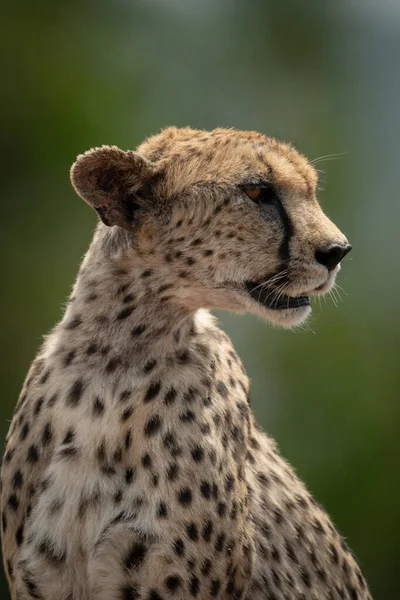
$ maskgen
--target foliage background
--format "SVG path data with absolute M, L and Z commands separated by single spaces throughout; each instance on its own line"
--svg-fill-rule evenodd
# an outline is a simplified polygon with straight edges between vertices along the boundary
M 20 0 L 4 9 L 0 27 L 2 54 L 2 182 L 0 230 L 1 288 L 0 436 L 3 442 L 22 381 L 43 335 L 57 321 L 95 223 L 95 214 L 78 199 L 69 184 L 68 170 L 78 152 L 105 143 L 132 149 L 146 136 L 169 124 L 209 128 L 220 126 L 254 129 L 294 142 L 309 157 L 345 152 L 340 159 L 323 162 L 321 204 L 348 236 L 355 247 L 338 280 L 346 292 L 338 310 L 332 301 L 316 305 L 310 327 L 294 333 L 274 330 L 248 316 L 221 315 L 224 326 L 233 339 L 253 381 L 253 403 L 260 422 L 279 441 L 280 448 L 327 509 L 357 555 L 377 599 L 399 599 L 400 513 L 399 452 L 400 448 L 399 363 L 400 330 L 398 312 L 400 286 L 398 267 L 400 202 L 399 190 L 400 3 L 396 0 L 277 1 L 269 0 L 72 0 L 65 2 Z M 0 598 L 9 598 L 4 579 L 0 581 Z

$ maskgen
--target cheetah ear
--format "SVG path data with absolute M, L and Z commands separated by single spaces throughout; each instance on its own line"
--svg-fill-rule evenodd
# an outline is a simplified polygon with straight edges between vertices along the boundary
M 76 161 L 72 166 L 70 174 L 72 184 L 77 193 L 90 205 L 95 209 L 104 223 L 108 226 L 117 225 L 125 229 L 133 229 L 137 223 L 137 214 L 140 209 L 144 208 L 152 194 L 152 187 L 158 174 L 154 165 L 134 151 L 123 151 L 115 146 L 102 146 L 88 151 L 78 156 Z

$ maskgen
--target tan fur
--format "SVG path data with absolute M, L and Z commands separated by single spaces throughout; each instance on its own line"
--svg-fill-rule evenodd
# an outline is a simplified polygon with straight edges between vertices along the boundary
M 316 174 L 309 162 L 292 147 L 257 133 L 219 129 L 209 132 L 170 128 L 145 141 L 136 151 L 124 152 L 115 147 L 101 147 L 80 156 L 70 172 L 75 190 L 96 209 L 107 227 L 100 223 L 81 268 L 64 317 L 45 342 L 28 375 L 8 435 L 2 469 L 3 554 L 13 600 L 79 600 L 288 599 L 370 599 L 368 588 L 349 550 L 326 515 L 278 453 L 274 442 L 257 427 L 249 405 L 249 380 L 228 338 L 205 309 L 218 308 L 255 313 L 274 323 L 289 327 L 305 320 L 311 309 L 307 306 L 279 310 L 260 299 L 267 292 L 291 302 L 295 296 L 325 293 L 332 286 L 340 264 L 329 270 L 315 258 L 317 252 L 348 241 L 324 215 L 316 199 Z M 271 186 L 279 199 L 266 206 L 252 202 L 242 187 L 260 184 Z M 248 292 L 259 281 L 260 298 Z

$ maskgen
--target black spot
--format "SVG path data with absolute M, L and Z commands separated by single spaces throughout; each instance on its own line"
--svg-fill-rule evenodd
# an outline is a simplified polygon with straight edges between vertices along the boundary
M 151 269 L 146 269 L 146 270 L 142 272 L 141 277 L 144 278 L 150 277 L 153 273 L 153 270 Z
M 302 580 L 306 587 L 310 588 L 311 586 L 311 581 L 309 573 L 303 568 L 301 568 L 300 571 L 300 575 Z
M 212 597 L 214 597 L 218 596 L 221 586 L 221 585 L 219 580 L 213 580 L 211 583 L 210 589 L 210 593 Z
M 356 590 L 353 586 L 349 585 L 347 586 L 346 587 L 350 594 L 351 600 L 358 600 L 359 598 L 358 592 Z
M 165 504 L 163 502 L 159 504 L 157 511 L 157 516 L 161 518 L 166 518 L 168 513 L 167 512 L 167 508 Z
M 66 553 L 65 552 L 56 551 L 50 539 L 44 538 L 39 544 L 37 548 L 38 552 L 54 565 L 58 566 L 65 561 L 66 557 Z
M 75 437 L 75 434 L 73 430 L 71 429 L 69 429 L 66 434 L 62 442 L 62 444 L 71 444 Z
M 154 435 L 158 432 L 161 427 L 162 423 L 161 417 L 159 415 L 155 414 L 149 418 L 145 425 L 144 432 L 147 437 L 153 436 Z
M 82 322 L 82 320 L 80 316 L 76 315 L 65 325 L 65 329 L 67 329 L 71 330 L 77 328 Z
M 166 473 L 168 480 L 173 481 L 177 478 L 179 471 L 179 467 L 177 463 L 171 463 L 168 467 Z
M 226 477 L 225 484 L 225 490 L 228 492 L 232 491 L 232 490 L 234 486 L 234 478 L 232 474 L 228 474 Z
M 339 557 L 337 549 L 333 543 L 330 544 L 330 548 L 331 558 L 332 562 L 338 564 L 339 562 Z
M 105 409 L 103 401 L 98 396 L 94 399 L 93 404 L 93 412 L 94 416 L 101 416 L 104 412 Z
M 187 506 L 191 504 L 192 500 L 192 493 L 190 489 L 186 488 L 184 489 L 179 491 L 177 495 L 178 500 L 183 506 Z
M 173 547 L 174 551 L 178 556 L 182 556 L 184 554 L 185 550 L 185 545 L 182 539 L 178 538 L 177 538 L 174 543 Z
M 190 592 L 192 596 L 197 596 L 198 593 L 200 588 L 200 583 L 199 579 L 195 576 L 192 576 L 190 583 Z
M 159 382 L 153 382 L 149 387 L 144 398 L 144 402 L 148 402 L 152 400 L 157 396 L 160 391 L 161 387 L 161 383 Z
M 75 446 L 69 445 L 70 446 L 62 447 L 59 451 L 59 456 L 65 458 L 74 458 L 79 455 L 79 450 Z
M 130 448 L 132 441 L 131 431 L 128 431 L 125 436 L 125 448 L 128 449 Z
M 151 456 L 147 453 L 143 455 L 141 460 L 143 468 L 151 468 L 152 464 Z
M 176 440 L 174 435 L 172 432 L 168 432 L 164 437 L 163 439 L 163 443 L 165 447 L 171 450 L 175 445 L 176 447 Z
M 223 551 L 226 537 L 224 533 L 222 533 L 218 535 L 218 536 L 215 543 L 215 549 L 217 552 L 221 552 Z
M 120 447 L 116 449 L 113 455 L 113 458 L 115 462 L 120 463 L 122 460 L 122 448 Z
M 209 520 L 204 524 L 202 532 L 202 536 L 204 540 L 204 541 L 209 542 L 211 538 L 213 531 L 213 525 L 211 521 Z
M 182 582 L 180 577 L 176 575 L 172 575 L 174 576 L 169 576 L 165 581 L 166 586 L 169 590 L 174 591 L 179 587 L 180 587 Z
M 24 576 L 23 578 L 23 582 L 24 582 L 27 588 L 29 595 L 36 600 L 42 600 L 43 597 L 39 591 L 38 587 L 37 586 L 32 579 L 31 580 L 28 576 Z
M 44 400 L 44 396 L 41 396 L 36 402 L 34 410 L 34 415 L 37 416 L 41 410 Z
M 123 412 L 121 416 L 121 421 L 124 422 L 128 420 L 132 415 L 134 411 L 134 407 L 130 406 L 131 407 L 127 407 Z
M 134 478 L 135 474 L 135 469 L 131 468 L 127 468 L 125 471 L 125 481 L 127 485 L 131 484 Z
M 152 359 L 146 363 L 143 369 L 146 374 L 150 372 L 154 369 L 157 364 L 157 360 L 156 359 Z
M 30 428 L 29 423 L 25 423 L 22 428 L 20 432 L 19 438 L 21 441 L 25 439 L 26 439 L 27 436 Z
M 122 284 L 118 287 L 117 294 L 119 296 L 125 293 L 129 287 L 130 285 L 130 283 L 125 283 L 123 284 Z
M 176 358 L 179 363 L 183 364 L 187 364 L 190 360 L 190 355 L 188 350 L 186 348 L 185 350 L 181 350 L 176 352 Z
M 210 423 L 202 423 L 200 427 L 200 430 L 203 435 L 209 435 L 211 432 L 211 428 L 209 424 Z
M 123 303 L 126 304 L 127 304 L 133 301 L 135 298 L 134 294 L 130 293 L 131 294 L 127 294 L 123 299 Z
M 106 460 L 106 452 L 105 443 L 103 440 L 100 445 L 98 447 L 96 453 L 97 458 L 99 462 L 102 462 Z
M 164 400 L 164 404 L 168 405 L 172 404 L 175 400 L 177 395 L 177 392 L 175 388 L 170 388 L 166 394 Z
M 146 326 L 142 324 L 137 326 L 132 330 L 131 335 L 134 336 L 138 336 L 142 334 L 145 331 L 146 327 Z
M 69 366 L 72 362 L 74 359 L 76 355 L 76 351 L 74 350 L 70 350 L 66 355 L 64 359 L 64 363 L 65 367 Z
M 224 517 L 226 513 L 227 507 L 226 503 L 222 502 L 219 502 L 217 506 L 217 512 L 220 517 Z
M 42 435 L 42 443 L 44 446 L 48 444 L 51 440 L 53 436 L 52 429 L 50 422 L 48 422 L 45 426 Z
M 131 306 L 127 307 L 126 307 L 119 312 L 116 319 L 121 320 L 128 318 L 132 313 L 135 309 L 135 307 Z
M 68 393 L 66 402 L 68 406 L 72 406 L 74 407 L 78 405 L 81 399 L 84 389 L 84 384 L 82 378 L 74 382 L 70 389 Z
M 199 446 L 197 446 L 191 450 L 191 454 L 194 461 L 196 462 L 200 462 L 203 460 L 204 456 L 204 450 Z
M 199 538 L 198 529 L 195 523 L 191 522 L 193 523 L 188 524 L 186 528 L 186 531 L 189 538 L 194 541 L 198 541 Z
M 16 532 L 15 538 L 18 546 L 19 546 L 22 544 L 24 536 L 24 524 L 22 523 L 18 528 Z
M 127 570 L 131 570 L 136 569 L 142 564 L 146 556 L 148 548 L 144 543 L 135 541 L 132 545 L 129 552 L 125 558 L 125 566 Z
M 210 396 L 206 396 L 203 400 L 203 405 L 206 407 L 210 406 L 212 404 L 212 400 Z M 221 417 L 218 415 L 214 415 L 214 422 L 217 416 L 220 421 Z
M 169 283 L 170 284 L 165 284 L 161 285 L 158 289 L 158 293 L 161 293 L 173 287 L 173 284 Z
M 201 484 L 200 489 L 201 493 L 204 498 L 209 499 L 211 498 L 211 486 L 208 482 L 204 481 Z
M 189 256 L 186 260 L 186 264 L 190 266 L 196 263 L 196 260 L 194 258 L 190 257 Z
M 29 448 L 28 451 L 27 455 L 27 459 L 31 464 L 36 463 L 39 459 L 39 452 L 37 446 L 32 444 Z
M 226 386 L 222 381 L 218 381 L 216 387 L 217 390 L 221 396 L 225 398 L 228 394 L 228 390 Z
M 114 502 L 117 504 L 121 502 L 123 495 L 123 491 L 120 489 L 115 493 L 114 498 Z
M 212 567 L 212 563 L 210 559 L 208 558 L 204 560 L 201 570 L 201 572 L 204 576 L 208 576 L 210 572 Z
M 20 470 L 17 470 L 14 474 L 12 481 L 12 484 L 15 489 L 19 489 L 22 487 L 23 483 L 23 476 Z
M 125 390 L 120 393 L 119 400 L 122 404 L 123 403 L 131 396 L 131 390 Z
M 280 562 L 281 560 L 280 552 L 279 551 L 277 547 L 273 545 L 272 548 L 271 555 L 273 560 L 277 561 L 275 562 Z
M 196 395 L 198 392 L 199 391 L 195 389 L 197 388 L 189 387 L 187 391 L 184 393 L 183 400 L 187 403 L 193 403 L 196 397 Z
M 181 413 L 179 416 L 180 420 L 184 422 L 190 422 L 195 421 L 196 417 L 194 412 L 190 410 L 189 410 L 184 413 Z
M 86 355 L 91 355 L 95 354 L 98 350 L 98 345 L 95 343 L 91 343 L 88 347 L 86 353 L 88 354 Z
M 42 384 L 46 383 L 48 380 L 51 373 L 51 370 L 49 369 L 47 369 L 44 373 L 40 379 L 39 383 Z
M 109 373 L 113 373 L 121 363 L 120 359 L 116 357 L 112 357 L 108 362 L 106 366 L 106 372 Z
M 17 511 L 19 507 L 19 500 L 17 496 L 14 493 L 10 495 L 8 499 L 8 504 L 12 510 Z

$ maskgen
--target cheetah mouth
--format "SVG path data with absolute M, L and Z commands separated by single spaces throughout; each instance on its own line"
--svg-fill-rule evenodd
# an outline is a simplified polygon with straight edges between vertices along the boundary
M 271 310 L 280 310 L 295 309 L 307 306 L 310 306 L 310 298 L 305 295 L 299 295 L 294 297 L 279 293 L 279 291 L 273 288 L 264 288 L 259 283 L 253 282 L 246 282 L 245 285 L 247 291 L 254 300 Z

